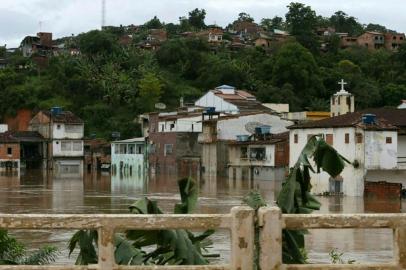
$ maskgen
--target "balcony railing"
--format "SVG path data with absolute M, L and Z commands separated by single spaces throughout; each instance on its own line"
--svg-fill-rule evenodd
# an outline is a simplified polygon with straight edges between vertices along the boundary
M 276 207 L 266 207 L 259 209 L 257 217 L 252 209 L 245 207 L 234 207 L 229 214 L 189 215 L 41 215 L 26 214 L 22 215 L 6 214 L 0 215 L 0 228 L 9 229 L 39 229 L 43 230 L 68 229 L 91 229 L 98 230 L 98 264 L 86 266 L 47 265 L 43 266 L 0 266 L 0 270 L 5 269 L 52 269 L 56 270 L 65 269 L 126 269 L 149 270 L 157 269 L 190 270 L 253 270 L 255 248 L 254 241 L 254 219 L 257 218 L 260 228 L 260 245 L 259 262 L 262 270 L 339 269 L 376 269 L 406 269 L 406 214 L 332 214 L 282 215 L 280 209 Z M 193 266 L 120 266 L 115 263 L 113 237 L 115 232 L 130 229 L 150 230 L 177 229 L 182 229 L 196 230 L 203 229 L 228 229 L 231 233 L 231 259 L 229 264 L 223 265 Z M 294 265 L 282 264 L 282 229 L 346 229 L 348 228 L 358 229 L 363 228 L 388 228 L 394 230 L 394 261 L 389 263 L 371 264 L 314 264 Z

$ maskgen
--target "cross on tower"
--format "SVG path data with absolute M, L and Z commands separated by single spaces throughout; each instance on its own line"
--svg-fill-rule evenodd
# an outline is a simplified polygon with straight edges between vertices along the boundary
M 345 91 L 344 86 L 347 84 L 342 78 L 341 81 L 337 83 L 340 85 L 341 85 L 341 91 Z

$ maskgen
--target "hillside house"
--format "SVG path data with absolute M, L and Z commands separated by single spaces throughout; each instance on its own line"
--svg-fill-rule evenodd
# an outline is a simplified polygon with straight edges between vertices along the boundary
M 148 160 L 146 139 L 144 137 L 140 138 L 135 138 L 124 140 L 119 141 L 115 141 L 111 143 L 111 162 L 112 170 L 113 174 L 142 175 L 145 175 L 148 167 Z
M 111 144 L 103 139 L 85 139 L 84 142 L 84 154 L 85 166 L 88 172 L 107 171 L 109 171 L 111 166 Z
M 385 35 L 382 33 L 378 32 L 368 31 L 361 35 L 357 38 L 357 42 L 359 46 L 367 48 L 370 50 L 375 50 L 380 49 L 385 47 Z
M 57 175 L 64 176 L 79 176 L 83 175 L 83 168 L 84 146 L 83 140 L 84 132 L 84 121 L 69 111 L 64 111 L 59 107 L 55 107 L 48 111 L 39 111 L 30 122 L 30 130 L 39 132 L 47 141 L 47 161 L 46 168 L 53 170 Z
M 195 36 L 204 40 L 210 43 L 218 44 L 223 42 L 223 30 L 220 28 L 213 28 L 206 30 L 196 33 Z
M 405 34 L 403 33 L 385 33 L 385 47 L 387 50 L 396 51 L 400 48 L 399 47 L 405 43 Z
M 223 85 L 209 91 L 195 102 L 195 105 L 201 107 L 206 108 L 210 107 L 215 108 L 216 112 L 236 114 L 241 113 L 257 112 L 259 111 L 270 112 L 270 109 L 262 105 L 262 103 L 256 99 L 256 97 L 247 92 L 243 90 L 238 90 L 234 87 L 226 85 Z
M 263 127 L 258 127 L 255 134 L 250 136 L 237 136 L 237 140 L 228 142 L 229 159 L 228 168 L 228 176 L 230 180 L 242 179 L 243 180 L 283 180 L 289 164 L 289 133 L 287 132 L 275 135 L 271 135 L 266 133 L 262 134 L 263 130 Z
M 20 169 L 20 145 L 17 139 L 9 132 L 0 133 L 0 171 L 13 171 L 18 173 Z
M 221 116 L 209 119 L 203 119 L 203 123 L 202 132 L 199 136 L 199 142 L 202 146 L 202 170 L 205 175 L 216 175 L 227 176 L 228 172 L 229 155 L 228 144 L 236 140 L 237 136 L 250 136 L 255 133 L 255 128 L 257 127 L 266 125 L 271 127 L 270 134 L 279 134 L 287 131 L 286 127 L 293 124 L 292 122 L 283 120 L 277 115 L 275 115 L 270 112 L 259 112 L 243 113 L 236 115 Z
M 58 48 L 54 46 L 53 47 L 52 33 L 40 32 L 35 36 L 28 36 L 23 39 L 20 45 L 21 50 L 24 57 L 30 57 L 34 54 L 37 54 L 41 56 L 49 56 L 54 54 L 54 51 Z

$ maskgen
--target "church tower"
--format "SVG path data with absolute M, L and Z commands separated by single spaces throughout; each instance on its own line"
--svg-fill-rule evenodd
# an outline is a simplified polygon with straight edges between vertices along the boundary
M 342 79 L 338 84 L 342 85 L 341 86 L 341 90 L 339 91 L 331 97 L 330 103 L 330 107 L 331 117 L 332 117 L 345 114 L 354 112 L 355 108 L 354 103 L 354 95 L 346 91 L 344 87 L 347 83 Z

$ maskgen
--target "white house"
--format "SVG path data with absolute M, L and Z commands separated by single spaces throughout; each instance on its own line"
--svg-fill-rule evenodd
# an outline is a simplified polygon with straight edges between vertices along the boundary
M 147 167 L 147 150 L 146 141 L 144 137 L 139 138 L 134 138 L 126 140 L 119 141 L 115 141 L 111 143 L 111 159 L 112 169 L 114 174 L 121 173 L 126 173 L 130 175 L 144 175 L 146 171 Z
M 317 194 L 326 192 L 341 193 L 351 196 L 362 196 L 364 191 L 364 179 L 368 170 L 390 170 L 398 168 L 398 128 L 385 119 L 373 114 L 368 114 L 361 112 L 355 112 L 321 120 L 297 125 L 289 127 L 290 131 L 290 158 L 289 167 L 294 166 L 301 152 L 308 140 L 313 135 L 322 134 L 327 142 L 331 145 L 353 165 L 347 163 L 341 175 L 335 178 L 331 178 L 325 171 L 318 174 L 311 174 L 312 180 L 312 192 Z
M 47 141 L 47 148 L 45 151 L 47 158 L 47 164 L 43 168 L 53 169 L 58 175 L 65 176 L 81 176 L 83 172 L 84 144 L 83 142 L 84 132 L 84 121 L 69 111 L 63 111 L 60 107 L 55 107 L 48 111 L 39 111 L 30 122 L 30 130 L 39 132 Z
M 215 109 L 216 112 L 236 114 L 244 112 L 259 112 L 257 111 L 269 112 L 272 110 L 262 105 L 256 98 L 256 97 L 247 92 L 242 90 L 238 90 L 231 86 L 225 85 L 217 87 L 213 90 L 208 91 L 208 92 L 195 102 L 195 105 L 205 108 L 211 107 Z
M 255 128 L 257 127 L 266 125 L 271 127 L 270 132 L 272 134 L 278 134 L 288 131 L 286 128 L 294 123 L 290 121 L 282 120 L 279 116 L 263 112 L 257 112 L 255 113 L 246 113 L 236 115 L 222 116 L 208 120 L 203 121 L 203 129 L 198 141 L 202 144 L 202 164 L 204 173 L 212 175 L 218 174 L 221 175 L 227 175 L 227 165 L 229 161 L 228 143 L 236 140 L 237 136 L 244 135 L 249 136 L 255 133 Z

